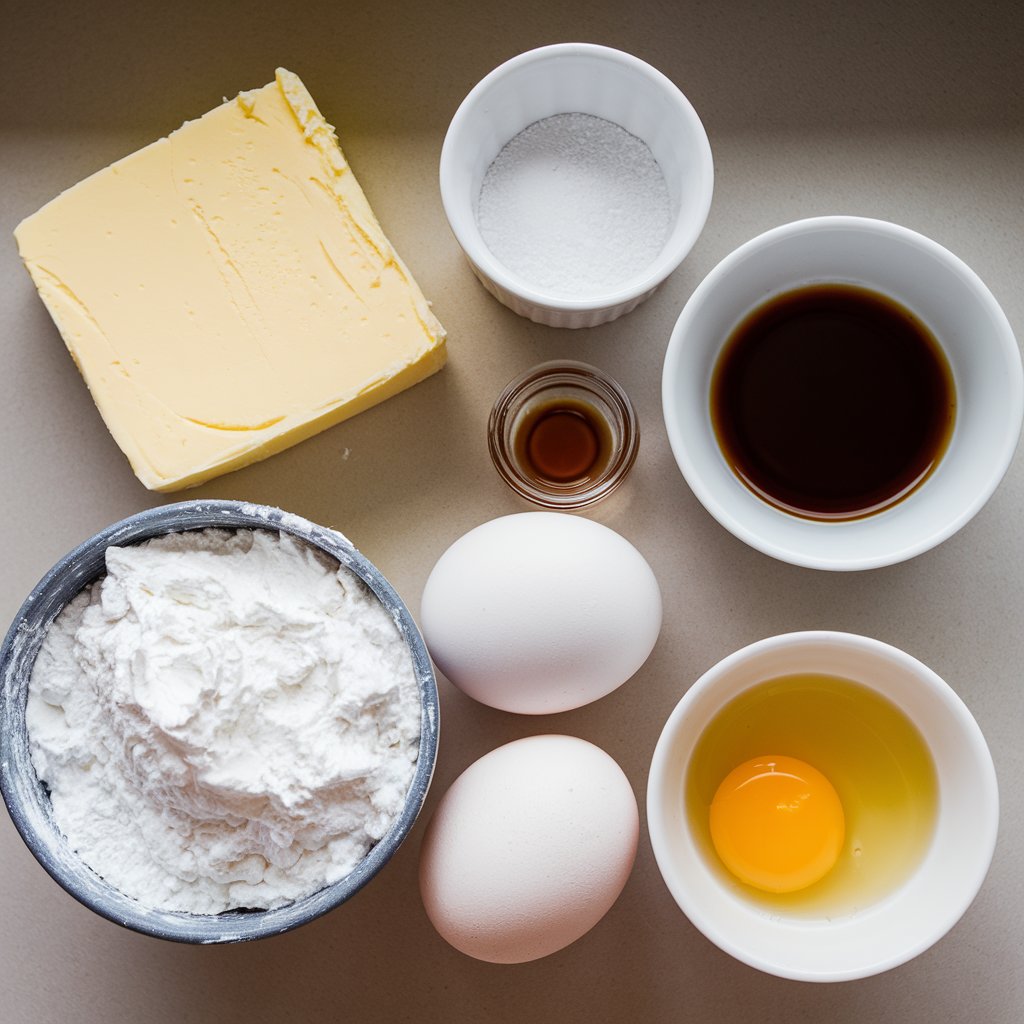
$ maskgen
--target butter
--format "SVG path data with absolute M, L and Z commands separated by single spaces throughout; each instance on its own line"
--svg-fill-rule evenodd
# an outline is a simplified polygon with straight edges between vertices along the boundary
M 22 222 L 15 231 L 19 252 L 114 438 L 147 488 L 166 492 L 193 485 L 271 455 L 398 393 L 443 367 L 446 335 L 411 275 L 387 240 L 340 148 L 336 136 L 296 74 L 278 68 L 275 82 L 230 101 L 74 186 Z

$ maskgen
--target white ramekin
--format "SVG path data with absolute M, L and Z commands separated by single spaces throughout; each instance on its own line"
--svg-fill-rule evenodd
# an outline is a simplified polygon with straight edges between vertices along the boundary
M 713 167 L 710 146 L 701 121 L 688 100 L 666 76 L 634 56 L 603 46 L 581 43 L 566 43 L 541 47 L 516 56 L 491 72 L 473 88 L 453 116 L 443 145 L 440 163 L 440 190 L 448 221 L 474 272 L 490 293 L 518 314 L 551 326 L 581 328 L 608 322 L 634 309 L 677 268 L 698 238 L 709 212 L 713 186 Z M 556 114 L 574 112 L 590 114 L 616 123 L 646 143 L 666 176 L 674 223 L 659 256 L 645 271 L 603 295 L 571 298 L 548 295 L 513 274 L 493 256 L 480 233 L 477 220 L 478 195 L 487 170 L 504 145 L 531 123 Z

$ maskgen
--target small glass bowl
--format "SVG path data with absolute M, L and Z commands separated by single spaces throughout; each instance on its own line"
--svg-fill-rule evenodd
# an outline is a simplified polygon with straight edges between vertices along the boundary
M 625 478 L 635 461 L 639 444 L 639 425 L 632 403 L 620 385 L 597 367 L 581 362 L 566 360 L 547 362 L 536 366 L 512 380 L 498 396 L 489 418 L 488 437 L 490 455 L 498 472 L 511 489 L 527 500 L 548 509 L 567 510 L 584 508 L 608 496 Z M 515 440 L 537 408 L 550 404 L 556 405 L 562 399 L 569 405 L 583 403 L 606 428 L 600 432 L 611 449 L 598 471 L 567 481 L 548 479 L 538 474 L 525 464 Z

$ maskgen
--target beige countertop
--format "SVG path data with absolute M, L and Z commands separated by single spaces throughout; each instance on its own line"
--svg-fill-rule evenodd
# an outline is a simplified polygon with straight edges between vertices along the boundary
M 783 565 L 742 545 L 705 513 L 675 468 L 660 415 L 660 370 L 671 327 L 694 286 L 730 249 L 766 228 L 805 216 L 843 212 L 895 220 L 944 244 L 979 272 L 1024 338 L 1024 159 L 1024 7 L 1005 3 L 634 2 L 402 5 L 190 3 L 6 5 L 0 51 L 6 84 L 0 95 L 0 438 L 0 506 L 6 533 L 0 614 L 5 626 L 43 572 L 73 545 L 125 514 L 184 496 L 238 498 L 273 504 L 340 529 L 385 572 L 416 614 L 425 578 L 439 554 L 464 531 L 492 517 L 523 509 L 490 467 L 484 433 L 489 406 L 508 378 L 542 360 L 569 356 L 598 364 L 625 385 L 643 425 L 639 460 L 625 487 L 591 515 L 633 541 L 656 569 L 665 599 L 665 626 L 651 659 L 627 685 L 589 707 L 553 717 L 522 718 L 477 705 L 440 678 L 443 729 L 440 756 L 426 812 L 393 862 L 350 903 L 292 934 L 238 947 L 183 947 L 123 931 L 80 906 L 53 883 L 0 814 L 0 1019 L 13 1022 L 352 1021 L 900 1021 L 1018 1022 L 1024 1009 L 1024 752 L 1024 628 L 1024 471 L 1019 453 L 996 495 L 967 527 L 940 547 L 900 566 L 856 574 L 830 574 Z M 898 645 L 934 668 L 966 700 L 990 743 L 1001 785 L 1002 823 L 993 867 L 976 902 L 946 939 L 912 962 L 875 979 L 821 986 L 782 981 L 743 966 L 712 946 L 678 910 L 661 880 L 644 829 L 633 875 L 607 918 L 574 945 L 544 960 L 510 968 L 475 962 L 451 949 L 433 932 L 420 903 L 415 873 L 424 822 L 450 782 L 477 756 L 516 737 L 555 730 L 593 740 L 621 763 L 643 805 L 649 761 L 663 722 L 686 688 L 710 665 L 744 644 L 775 633 L 811 628 L 849 629 Z M 137 482 L 105 429 L 19 259 L 10 233 L 16 223 L 66 187 L 238 92 L 270 82 L 277 64 L 299 72 L 331 122 L 386 232 L 416 276 L 450 335 L 449 367 L 421 385 L 280 455 L 176 497 L 151 494 Z M 437 186 L 437 163 L 447 123 L 463 96 L 490 69 L 523 49 L 568 39 L 599 42 L 632 52 L 667 73 L 689 97 L 708 129 L 716 166 L 715 197 L 705 231 L 685 263 L 649 301 L 616 323 L 580 333 L 524 322 L 491 298 L 473 277 L 446 225 Z

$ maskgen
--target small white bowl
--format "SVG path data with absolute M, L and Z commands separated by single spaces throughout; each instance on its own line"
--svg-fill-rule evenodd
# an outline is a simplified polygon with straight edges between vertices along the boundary
M 968 266 L 939 244 L 907 228 L 868 218 L 836 216 L 802 220 L 775 228 L 746 243 L 722 260 L 695 290 L 676 323 L 667 349 L 663 374 L 663 411 L 671 447 L 684 477 L 705 508 L 735 536 L 771 556 L 798 565 L 831 570 L 867 569 L 895 563 L 930 549 L 957 531 L 978 512 L 1003 478 L 1018 441 L 1024 410 L 1024 381 L 1019 350 L 1008 320 L 988 288 Z M 721 347 L 748 311 L 775 295 L 817 281 L 857 284 L 888 296 L 910 310 L 932 331 L 946 355 L 953 375 L 957 401 L 956 423 L 948 448 L 934 472 L 915 492 L 881 513 L 859 519 L 835 522 L 812 521 L 782 512 L 759 498 L 738 479 L 721 453 L 710 419 L 709 397 L 712 374 Z
M 750 966 L 781 977 L 818 982 L 848 980 L 877 974 L 902 964 L 929 948 L 950 930 L 968 908 L 984 880 L 994 852 L 999 816 L 998 788 L 991 756 L 977 723 L 955 692 L 928 667 L 894 647 L 865 637 L 835 632 L 804 632 L 776 636 L 751 645 L 725 658 L 694 683 L 670 715 L 655 749 L 650 772 L 647 801 L 648 826 L 657 863 L 672 896 L 693 924 L 720 948 Z M 721 708 L 750 687 L 779 676 L 808 672 L 844 677 L 876 690 L 898 706 L 916 726 L 932 754 L 938 782 L 938 810 L 933 839 L 926 855 L 907 881 L 866 910 L 827 921 L 771 913 L 738 895 L 706 861 L 688 820 L 683 795 L 690 756 L 705 727 Z
M 580 328 L 611 321 L 635 308 L 675 270 L 693 246 L 707 219 L 713 189 L 713 167 L 710 146 L 700 119 L 687 99 L 666 76 L 634 56 L 601 45 L 566 43 L 542 47 L 520 54 L 498 67 L 476 85 L 456 111 L 445 138 L 440 159 L 440 188 L 447 219 L 474 272 L 492 295 L 520 315 L 551 326 Z M 656 260 L 642 272 L 605 295 L 567 298 L 546 294 L 508 270 L 494 257 L 482 236 L 477 221 L 478 200 L 485 173 L 504 145 L 530 124 L 552 115 L 577 112 L 601 117 L 620 126 L 646 143 L 663 171 L 670 195 L 672 228 Z

